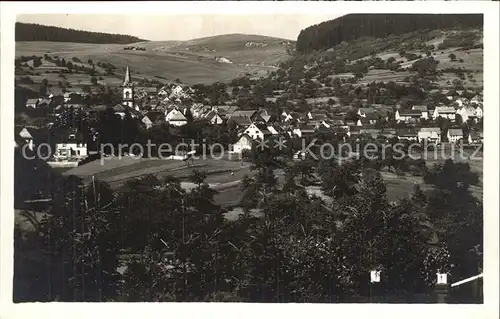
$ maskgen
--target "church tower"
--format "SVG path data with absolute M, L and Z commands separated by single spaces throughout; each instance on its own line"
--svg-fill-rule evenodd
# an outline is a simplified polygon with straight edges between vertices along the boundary
M 130 74 L 129 68 L 127 65 L 124 81 L 122 85 L 123 91 L 123 97 L 122 99 L 123 103 L 121 103 L 125 106 L 129 106 L 128 107 L 137 109 L 134 102 L 134 85 L 131 79 Z

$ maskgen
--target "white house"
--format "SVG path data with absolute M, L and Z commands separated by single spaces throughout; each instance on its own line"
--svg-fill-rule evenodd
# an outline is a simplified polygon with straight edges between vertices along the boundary
M 183 88 L 181 86 L 177 85 L 178 86 L 174 86 L 171 91 L 171 96 L 178 96 L 182 94 L 183 92 Z
M 79 159 L 83 159 L 87 157 L 87 143 L 78 143 L 57 143 L 54 155 L 54 159 L 67 160 L 72 158 Z
M 143 122 L 147 129 L 149 129 L 151 128 L 161 120 L 162 114 L 161 112 L 148 112 L 142 119 L 141 121 Z
M 182 126 L 186 124 L 187 124 L 187 119 L 182 112 L 175 108 L 168 112 L 165 117 L 165 121 L 174 126 Z
M 304 126 L 300 126 L 302 127 L 297 127 L 292 130 L 292 136 L 295 135 L 301 138 L 315 133 L 315 129 L 310 127 Z
M 422 141 L 426 140 L 430 142 L 439 143 L 441 140 L 441 129 L 438 127 L 427 127 L 425 128 L 421 128 L 418 133 L 418 138 L 419 142 L 424 142 Z
M 456 114 L 460 115 L 462 119 L 462 122 L 466 122 L 470 119 L 476 122 L 483 116 L 482 109 L 478 106 L 476 107 L 470 106 L 468 107 L 463 107 L 459 108 L 456 112 Z
M 86 158 L 88 155 L 87 148 L 87 144 L 83 142 L 81 138 L 78 135 L 80 134 L 71 133 L 67 138 L 65 137 L 59 142 L 55 146 L 54 159 L 59 160 L 66 161 L 64 160 L 74 159 L 78 160 Z
M 159 91 L 157 95 L 161 97 L 164 97 L 169 95 L 168 91 L 166 87 L 162 87 Z
M 395 120 L 399 122 L 403 122 L 408 123 L 412 121 L 418 121 L 422 118 L 423 118 L 422 112 L 418 110 L 409 110 L 405 111 L 401 110 L 396 110 L 395 116 Z
M 455 120 L 456 111 L 454 107 L 439 106 L 437 107 L 436 107 L 433 114 L 433 118 L 434 120 L 438 118 L 439 117 L 446 118 L 452 120 L 452 121 Z
M 206 114 L 205 118 L 212 124 L 217 125 L 219 125 L 223 123 L 223 120 L 221 116 L 219 116 L 218 112 L 214 111 L 210 111 L 210 112 Z
M 421 113 L 421 118 L 424 119 L 428 119 L 429 117 L 429 111 L 427 105 L 414 105 L 413 107 L 412 105 L 412 110 L 415 111 L 420 111 Z
M 244 150 L 251 150 L 253 141 L 252 137 L 251 137 L 247 134 L 242 134 L 239 139 L 234 145 L 233 143 L 233 152 L 237 153 L 241 153 Z
M 398 129 L 400 130 L 396 130 L 396 137 L 397 135 L 398 139 L 412 141 L 417 141 L 418 139 L 418 132 L 415 131 L 411 129 Z
M 35 138 L 36 130 L 35 128 L 24 127 L 19 133 L 18 135 L 28 144 L 28 149 L 32 151 L 34 150 L 35 146 L 34 142 Z
M 476 117 L 479 119 L 483 118 L 483 110 L 481 106 L 482 105 L 478 105 L 477 107 L 476 105 L 475 111 Z
M 483 143 L 483 132 L 481 131 L 471 131 L 467 139 L 469 144 L 479 144 Z
M 455 143 L 464 138 L 462 129 L 448 129 L 447 136 L 449 142 L 451 143 Z
M 262 125 L 257 125 L 253 123 L 252 123 L 245 129 L 244 134 L 245 134 L 249 135 L 252 139 L 256 140 L 257 139 L 264 140 L 265 137 L 271 134 L 272 134 L 267 127 L 268 126 Z
M 210 106 L 204 106 L 203 104 L 199 103 L 192 105 L 191 110 L 194 119 L 195 118 L 201 118 L 204 113 L 206 113 L 206 112 L 209 107 Z
M 26 106 L 26 107 L 31 108 L 36 108 L 37 105 L 39 101 L 38 99 L 30 98 L 31 99 L 27 99 Z
M 482 98 L 478 95 L 474 96 L 470 101 L 471 104 L 480 104 L 478 103 L 482 102 Z
M 113 109 L 116 115 L 119 115 L 121 118 L 122 120 L 125 116 L 125 107 L 123 105 L 119 104 L 118 104 L 114 106 Z

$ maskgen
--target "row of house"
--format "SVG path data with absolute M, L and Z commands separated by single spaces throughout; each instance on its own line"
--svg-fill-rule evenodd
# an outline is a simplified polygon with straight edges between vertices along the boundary
M 457 103 L 457 107 L 449 106 L 438 106 L 433 110 L 428 110 L 427 106 L 421 105 L 413 106 L 411 110 L 396 110 L 395 116 L 395 120 L 399 122 L 410 123 L 416 123 L 423 119 L 427 120 L 430 119 L 435 120 L 440 117 L 443 118 L 448 119 L 453 122 L 458 114 L 461 118 L 462 122 L 466 122 L 471 120 L 477 123 L 483 116 L 483 111 L 481 105 L 474 104 L 466 106 L 461 103 Z
M 320 132 L 331 132 L 346 137 L 353 137 L 363 135 L 368 135 L 375 139 L 381 137 L 389 139 L 394 138 L 401 140 L 405 140 L 422 143 L 425 141 L 431 144 L 439 144 L 443 138 L 441 129 L 437 127 L 423 127 L 419 129 L 414 128 L 394 129 L 385 129 L 352 127 L 348 126 L 336 127 L 328 127 L 323 126 L 316 128 L 306 125 L 299 125 L 289 128 L 285 128 L 270 124 L 262 124 L 250 123 L 246 128 L 240 131 L 238 140 L 233 146 L 232 152 L 239 153 L 246 149 L 250 150 L 252 146 L 253 142 L 265 140 L 271 136 L 282 136 L 286 138 L 304 138 L 312 136 Z M 470 144 L 478 144 L 483 143 L 483 133 L 480 131 L 473 131 L 469 134 L 465 135 L 461 128 L 451 128 L 446 131 L 446 139 L 451 143 L 456 143 L 462 140 L 466 141 Z

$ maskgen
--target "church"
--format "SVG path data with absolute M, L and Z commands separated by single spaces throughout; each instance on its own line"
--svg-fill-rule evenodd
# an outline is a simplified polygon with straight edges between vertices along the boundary
M 135 111 L 139 111 L 139 108 L 137 104 L 135 104 L 134 96 L 135 96 L 134 88 L 134 84 L 130 76 L 130 73 L 129 68 L 127 65 L 124 81 L 122 85 L 123 95 L 122 100 L 122 104 L 127 107 L 137 110 Z

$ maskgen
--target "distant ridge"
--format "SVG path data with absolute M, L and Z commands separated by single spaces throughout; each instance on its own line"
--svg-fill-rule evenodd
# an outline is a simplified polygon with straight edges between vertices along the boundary
M 40 41 L 63 42 L 110 44 L 127 44 L 148 41 L 130 35 L 114 34 L 77 30 L 36 24 L 23 23 L 17 22 L 15 29 L 15 41 Z
M 315 50 L 323 50 L 331 48 L 339 44 L 344 41 L 351 41 L 361 37 L 374 37 L 378 38 L 390 35 L 398 35 L 421 30 L 430 30 L 454 28 L 483 27 L 483 14 L 350 14 L 309 27 L 301 31 L 297 38 L 296 47 L 296 51 L 300 53 L 309 53 Z

